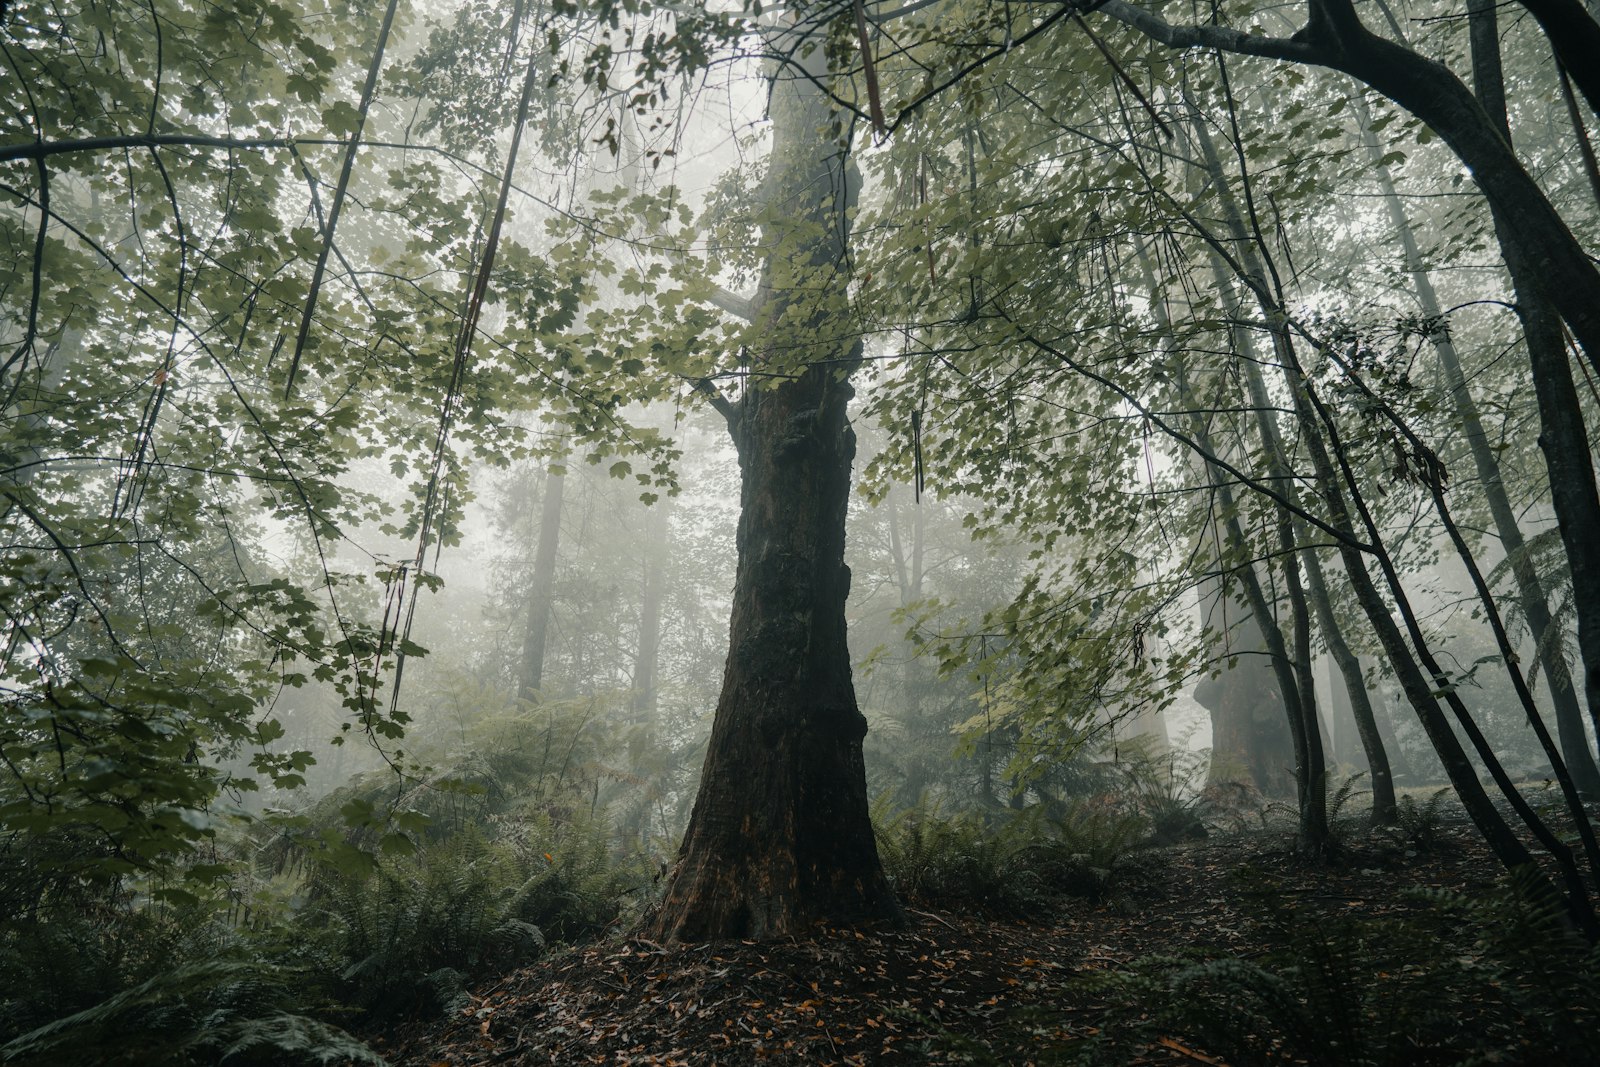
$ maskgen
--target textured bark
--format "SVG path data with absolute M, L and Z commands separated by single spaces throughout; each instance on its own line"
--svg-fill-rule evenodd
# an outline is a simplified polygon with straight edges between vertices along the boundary
M 850 388 L 829 369 L 811 369 L 795 382 L 747 396 L 738 422 L 743 489 L 738 537 L 739 557 L 728 661 L 699 794 L 666 900 L 647 930 L 657 939 L 694 940 L 798 934 L 816 920 L 845 921 L 896 918 L 899 912 L 879 865 L 870 817 L 861 745 L 868 726 L 855 701 L 843 612 L 850 578 L 842 559 L 853 437 L 844 419 Z
M 802 933 L 814 922 L 898 921 L 902 915 L 880 866 L 869 815 L 862 745 L 868 727 L 854 696 L 844 614 L 851 576 L 844 563 L 845 523 L 855 442 L 846 417 L 850 375 L 861 358 L 861 344 L 849 314 L 844 246 L 855 185 L 846 136 L 823 90 L 828 75 L 821 41 L 815 49 L 793 49 L 792 63 L 809 68 L 799 77 L 787 66 L 774 81 L 770 107 L 774 142 L 765 189 L 770 210 L 763 236 L 769 253 L 755 317 L 765 336 L 755 361 L 777 385 L 751 389 L 730 415 L 742 474 L 737 567 L 728 659 L 699 792 L 663 904 L 643 930 L 658 941 L 754 938 Z
M 1522 6 L 1533 15 L 1546 33 L 1558 61 L 1566 70 L 1595 113 L 1600 115 L 1600 24 L 1579 0 L 1519 0 Z

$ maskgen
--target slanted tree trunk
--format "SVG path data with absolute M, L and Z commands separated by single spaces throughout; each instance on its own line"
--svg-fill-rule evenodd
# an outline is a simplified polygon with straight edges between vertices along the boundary
M 1367 549 L 1381 568 L 1395 607 L 1404 623 L 1415 657 L 1375 589 L 1360 552 L 1351 540 L 1341 540 L 1340 550 L 1358 597 L 1380 639 L 1465 809 L 1506 869 L 1528 868 L 1536 893 L 1553 902 L 1559 898 L 1557 889 L 1541 874 L 1535 874 L 1531 855 L 1493 805 L 1438 703 L 1441 695 L 1503 796 L 1557 864 L 1567 889 L 1565 903 L 1570 917 L 1592 943 L 1600 934 L 1590 895 L 1570 848 L 1555 834 L 1519 792 L 1431 651 L 1378 527 L 1365 503 L 1335 425 L 1305 376 L 1291 341 L 1285 335 L 1278 351 L 1325 503 L 1336 529 L 1351 530 L 1350 509 L 1343 498 L 1346 490 L 1370 542 Z M 1432 485 L 1436 504 L 1442 503 L 1437 482 Z M 1448 522 L 1446 511 L 1440 506 L 1440 519 Z
M 1415 233 L 1382 158 L 1382 152 L 1370 127 L 1371 119 L 1364 100 L 1353 101 L 1376 179 L 1397 233 L 1422 314 L 1441 325 L 1429 334 L 1451 399 L 1462 428 L 1496 532 L 1510 561 L 1518 592 L 1518 599 L 1546 676 L 1562 751 L 1576 784 L 1588 795 L 1600 795 L 1600 769 L 1596 768 L 1583 724 L 1583 714 L 1560 641 L 1546 640 L 1552 624 L 1544 588 L 1524 550 L 1525 541 L 1507 493 L 1498 462 L 1470 390 L 1454 343 L 1442 322 L 1442 308 L 1423 261 Z M 1486 98 L 1486 109 L 1494 113 L 1487 100 L 1498 98 L 1503 116 L 1503 93 Z
M 1278 684 L 1276 669 L 1260 659 L 1268 644 L 1247 595 L 1230 620 L 1230 600 L 1222 579 L 1209 579 L 1202 584 L 1201 611 L 1205 631 L 1222 637 L 1210 658 L 1225 663 L 1219 676 L 1202 681 L 1195 689 L 1195 700 L 1208 711 L 1212 729 L 1211 757 L 1207 777 L 1208 786 L 1248 781 L 1265 795 L 1286 797 L 1295 783 L 1291 771 L 1299 759 L 1290 721 L 1299 714 L 1298 703 L 1289 706 Z M 1254 567 L 1227 481 L 1211 464 L 1200 464 L 1200 472 L 1216 486 L 1219 506 L 1207 524 L 1217 568 L 1231 564 L 1242 582 L 1255 582 Z M 1138 245 L 1136 255 L 1151 302 L 1152 313 L 1174 356 L 1182 355 L 1145 246 Z M 1211 454 L 1217 455 L 1205 417 L 1191 416 L 1191 430 Z M 1185 395 L 1194 396 L 1188 379 L 1180 373 L 1179 383 Z M 1193 406 L 1201 410 L 1209 405 L 1195 397 Z M 1276 619 L 1265 618 L 1266 625 L 1277 627 Z
M 1600 732 L 1600 536 L 1600 499 L 1588 436 L 1566 352 L 1566 338 L 1557 312 L 1536 269 L 1510 230 L 1511 222 L 1492 200 L 1490 212 L 1516 298 L 1540 413 L 1540 447 L 1545 457 L 1553 507 L 1571 568 L 1590 717 Z M 1476 95 L 1508 146 L 1512 137 L 1506 111 L 1494 7 L 1470 3 L 1471 47 Z M 1558 706 L 1557 723 L 1563 754 L 1577 786 L 1592 797 L 1600 790 L 1600 776 L 1580 721 L 1568 722 Z M 1559 643 L 1536 636 L 1557 665 L 1554 672 L 1547 661 L 1547 676 L 1552 691 L 1563 677 L 1572 690 Z M 1549 626 L 1548 610 L 1541 594 L 1532 606 Z M 1521 558 L 1521 566 L 1532 572 L 1531 562 Z
M 538 701 L 543 687 L 543 672 L 548 640 L 548 632 L 553 600 L 564 490 L 564 476 L 551 469 L 545 475 L 531 589 L 528 597 L 523 646 L 518 678 L 517 697 L 523 701 Z
M 1530 330 L 1530 364 L 1541 413 L 1541 441 L 1551 473 L 1553 500 L 1572 571 L 1586 693 L 1593 716 L 1600 701 L 1600 538 L 1600 505 L 1595 505 L 1594 469 L 1587 447 L 1575 447 L 1583 435 L 1582 415 L 1571 389 L 1571 374 L 1563 348 L 1535 347 L 1532 331 L 1557 335 L 1564 319 L 1586 360 L 1600 369 L 1600 270 L 1513 151 L 1507 137 L 1476 96 L 1444 65 L 1373 33 L 1363 25 L 1352 0 L 1309 0 L 1306 25 L 1289 38 L 1277 38 L 1214 25 L 1174 25 L 1149 9 L 1120 0 L 1105 0 L 1098 9 L 1173 49 L 1202 47 L 1338 69 L 1360 80 L 1432 127 L 1467 167 L 1490 204 L 1525 326 Z M 1555 328 L 1538 321 L 1548 315 Z
M 1215 25 L 1173 25 L 1151 10 L 1120 0 L 1107 0 L 1097 9 L 1168 46 L 1179 49 L 1203 47 L 1337 69 L 1363 82 L 1432 127 L 1466 165 L 1488 200 L 1504 214 L 1506 240 L 1517 245 L 1535 277 L 1561 281 L 1545 292 L 1591 362 L 1600 369 L 1600 271 L 1467 87 L 1446 66 L 1371 32 L 1362 23 L 1351 0 L 1310 0 L 1306 25 L 1290 38 L 1277 38 Z
M 1307 853 L 1321 853 L 1332 843 L 1326 812 L 1326 761 L 1310 661 L 1309 612 L 1300 577 L 1293 520 L 1287 505 L 1279 503 L 1274 506 L 1281 570 L 1291 618 L 1290 669 L 1278 673 L 1296 753 L 1296 772 L 1299 803 L 1298 847 Z M 1257 422 L 1269 478 L 1284 494 L 1294 494 L 1295 478 L 1283 443 L 1266 382 L 1234 288 L 1219 257 L 1213 256 L 1213 267 L 1220 292 L 1234 316 L 1233 340 Z M 1203 117 L 1197 113 L 1193 124 L 1217 200 L 1241 261 L 1253 275 L 1266 278 L 1256 242 L 1251 236 Z M 1263 302 L 1261 306 L 1276 346 L 1281 347 L 1283 324 Z M 1241 165 L 1239 179 L 1247 184 L 1250 178 Z
M 823 89 L 829 76 L 820 34 L 812 47 L 804 42 L 774 77 L 770 108 L 774 143 L 765 190 L 769 212 L 763 235 L 769 253 L 755 319 L 764 336 L 755 358 L 765 376 L 734 409 L 724 404 L 738 450 L 742 479 L 737 568 L 727 664 L 699 792 L 662 906 L 644 925 L 644 934 L 661 941 L 764 937 L 800 933 L 816 921 L 898 920 L 901 913 L 881 868 L 869 815 L 862 746 L 867 727 L 854 693 L 843 613 L 851 576 L 844 562 L 845 523 L 855 442 L 845 414 L 862 345 L 849 317 L 844 247 L 854 190 L 847 136 Z
M 1226 666 L 1219 679 L 1204 681 L 1196 690 L 1196 700 L 1211 712 L 1212 752 L 1207 784 L 1237 781 L 1242 772 L 1266 795 L 1285 796 L 1293 789 L 1301 801 L 1301 815 L 1305 815 L 1303 725 L 1297 679 L 1289 650 L 1258 575 L 1231 486 L 1224 472 L 1208 460 L 1204 467 L 1217 498 L 1216 514 L 1210 519 L 1219 548 L 1218 567 L 1229 566 L 1228 574 L 1239 582 L 1242 615 L 1228 622 L 1228 596 L 1221 580 L 1206 583 L 1215 587 L 1205 608 L 1207 631 L 1224 634 L 1223 653 L 1240 658 Z M 1192 415 L 1190 431 L 1206 456 L 1220 456 L 1201 415 Z M 1180 389 L 1190 392 L 1180 364 L 1177 377 Z

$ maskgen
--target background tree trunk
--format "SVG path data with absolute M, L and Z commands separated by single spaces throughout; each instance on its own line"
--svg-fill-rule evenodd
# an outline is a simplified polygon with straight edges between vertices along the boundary
M 518 679 L 517 698 L 523 701 L 538 701 L 543 685 L 543 670 L 548 641 L 548 631 L 553 599 L 564 491 L 564 476 L 552 470 L 546 472 L 543 486 L 538 536 L 526 620 L 523 649 Z

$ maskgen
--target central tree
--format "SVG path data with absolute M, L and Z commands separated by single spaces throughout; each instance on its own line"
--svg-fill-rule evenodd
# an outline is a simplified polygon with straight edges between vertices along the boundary
M 851 577 L 844 561 L 845 525 L 855 443 L 847 418 L 851 374 L 860 363 L 863 344 L 850 314 L 846 244 L 858 180 L 850 155 L 850 128 L 825 91 L 832 73 L 822 35 L 779 29 L 767 35 L 774 52 L 769 110 L 773 145 L 763 192 L 764 270 L 751 310 L 758 340 L 751 355 L 752 385 L 736 405 L 717 399 L 736 443 L 742 478 L 737 567 L 728 659 L 699 792 L 664 902 L 642 932 L 661 941 L 761 937 L 797 932 L 818 921 L 898 920 L 901 913 L 881 869 L 869 815 L 862 745 L 868 727 L 854 693 L 844 613 Z

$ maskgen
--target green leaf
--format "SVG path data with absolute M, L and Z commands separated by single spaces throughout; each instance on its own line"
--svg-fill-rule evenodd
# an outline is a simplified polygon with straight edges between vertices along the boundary
M 336 136 L 353 136 L 360 127 L 361 119 L 359 110 L 353 105 L 344 101 L 339 101 L 324 109 L 321 114 L 323 122 L 328 131 Z

